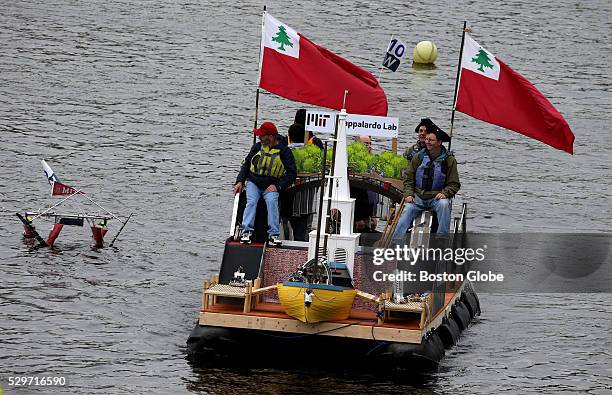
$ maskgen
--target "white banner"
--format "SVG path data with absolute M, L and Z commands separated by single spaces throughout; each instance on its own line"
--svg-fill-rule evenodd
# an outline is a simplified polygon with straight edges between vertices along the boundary
M 393 138 L 397 138 L 399 127 L 399 121 L 398 117 L 388 117 L 348 114 L 346 121 L 347 135 L 366 135 L 378 137 Z M 308 110 L 306 114 L 306 123 L 305 127 L 307 131 L 311 131 L 317 133 L 333 134 L 334 132 L 337 113 L 325 111 L 312 111 Z
M 398 138 L 399 119 L 396 117 L 388 117 L 348 114 L 346 122 L 347 132 L 348 135 L 365 135 L 389 138 Z

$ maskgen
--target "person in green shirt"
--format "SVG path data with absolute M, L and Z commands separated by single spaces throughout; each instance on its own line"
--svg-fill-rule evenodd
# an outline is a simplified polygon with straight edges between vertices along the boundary
M 437 235 L 448 234 L 450 225 L 451 211 L 451 201 L 460 188 L 460 184 L 456 159 L 441 143 L 450 141 L 448 134 L 435 125 L 434 130 L 427 132 L 425 140 L 425 148 L 413 157 L 409 165 L 404 185 L 405 208 L 398 222 L 393 237 L 395 239 L 402 239 L 415 218 L 428 208 L 436 212 L 438 220 Z

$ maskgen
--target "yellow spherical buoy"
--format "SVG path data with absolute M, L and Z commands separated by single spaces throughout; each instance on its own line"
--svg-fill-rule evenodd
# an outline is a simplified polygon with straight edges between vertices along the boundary
M 415 63 L 428 64 L 433 64 L 437 58 L 438 54 L 438 50 L 436 46 L 433 42 L 429 41 L 420 41 L 415 47 L 413 51 L 413 59 Z

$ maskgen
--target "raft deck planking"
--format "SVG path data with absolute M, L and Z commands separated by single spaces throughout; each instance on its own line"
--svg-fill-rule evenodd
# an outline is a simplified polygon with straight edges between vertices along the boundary
M 272 331 L 301 334 L 319 334 L 317 335 L 398 342 L 403 343 L 420 344 L 423 337 L 428 331 L 437 327 L 441 324 L 444 317 L 449 314 L 453 304 L 461 294 L 464 284 L 454 293 L 445 293 L 445 305 L 428 323 L 423 329 L 419 319 L 398 319 L 390 318 L 382 323 L 378 323 L 376 314 L 370 310 L 360 309 L 352 309 L 351 314 L 347 320 L 309 324 L 294 319 L 285 314 L 280 304 L 274 303 L 257 303 L 255 307 L 248 312 L 244 312 L 242 305 L 236 305 L 220 303 L 209 305 L 200 311 L 199 324 L 205 326 L 213 326 Z

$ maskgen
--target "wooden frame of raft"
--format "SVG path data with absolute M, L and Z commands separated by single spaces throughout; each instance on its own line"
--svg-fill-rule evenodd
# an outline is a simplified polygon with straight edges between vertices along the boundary
M 246 287 L 237 287 L 218 283 L 218 274 L 203 284 L 202 304 L 199 321 L 200 325 L 306 334 L 317 334 L 327 336 L 347 337 L 361 339 L 372 339 L 405 343 L 420 344 L 424 334 L 440 325 L 444 316 L 448 315 L 453 304 L 461 293 L 461 288 L 445 303 L 445 307 L 433 317 L 431 309 L 431 293 L 425 301 L 403 304 L 396 304 L 391 301 L 389 292 L 377 296 L 361 291 L 357 291 L 357 296 L 363 299 L 379 305 L 379 314 L 365 321 L 353 318 L 339 322 L 325 322 L 314 324 L 307 324 L 287 316 L 266 312 L 267 309 L 257 310 L 261 294 L 277 289 L 276 285 L 260 288 L 261 278 L 246 282 Z M 396 312 L 420 314 L 418 329 L 408 327 L 397 320 L 389 319 Z M 218 297 L 244 299 L 242 313 L 237 309 L 221 309 L 216 307 L 228 306 L 224 303 L 219 303 Z M 365 324 L 369 320 L 373 324 Z

